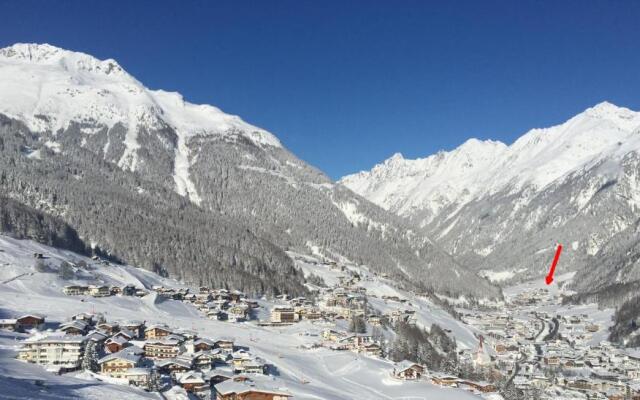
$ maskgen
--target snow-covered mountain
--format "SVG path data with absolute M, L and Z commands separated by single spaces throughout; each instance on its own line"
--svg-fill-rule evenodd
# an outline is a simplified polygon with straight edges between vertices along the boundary
M 366 265 L 418 289 L 433 289 L 443 293 L 495 297 L 500 291 L 455 262 L 452 257 L 407 223 L 329 179 L 326 175 L 295 157 L 273 135 L 209 105 L 190 105 L 179 94 L 147 89 L 116 62 L 40 44 L 18 44 L 0 50 L 0 163 L 4 172 L 0 180 L 0 195 L 61 218 L 87 243 L 125 261 L 195 283 L 238 287 L 254 293 L 302 290 L 302 278 L 284 251 L 293 250 Z
M 640 113 L 603 102 L 560 125 L 544 129 L 533 129 L 509 146 L 499 141 L 470 139 L 459 147 L 449 152 L 442 151 L 428 157 L 414 160 L 404 159 L 401 154 L 397 154 L 370 170 L 343 177 L 340 182 L 384 208 L 409 217 L 427 212 L 424 222 L 430 222 L 443 208 L 452 204 L 462 205 L 473 199 L 506 190 L 516 192 L 526 186 L 536 191 L 542 190 L 550 184 L 587 165 L 611 157 L 618 159 L 627 152 L 640 148 Z
M 602 247 L 616 235 L 637 222 L 640 199 L 640 113 L 605 102 L 586 110 L 562 124 L 549 128 L 531 130 L 509 146 L 500 142 L 471 139 L 452 151 L 438 153 L 422 159 L 406 160 L 397 154 L 371 170 L 344 177 L 341 183 L 379 205 L 417 223 L 446 250 L 462 263 L 475 268 L 496 281 L 544 274 L 557 242 L 565 244 L 561 268 L 572 269 L 597 266 L 593 259 Z M 632 279 L 633 275 L 620 274 L 616 280 Z
M 34 132 L 56 131 L 68 129 L 71 122 L 85 122 L 110 129 L 119 124 L 127 129 L 122 141 L 113 145 L 123 146 L 122 152 L 110 152 L 111 141 L 106 141 L 103 150 L 104 156 L 111 155 L 120 167 L 135 171 L 140 160 L 137 153 L 144 147 L 143 138 L 139 137 L 141 129 L 151 130 L 162 129 L 169 125 L 175 132 L 173 177 L 177 192 L 198 203 L 200 199 L 189 174 L 191 159 L 187 142 L 194 136 L 216 135 L 221 136 L 238 134 L 259 146 L 281 146 L 277 138 L 269 133 L 242 121 L 239 117 L 226 114 L 217 108 L 209 105 L 197 105 L 186 102 L 179 93 L 148 89 L 130 75 L 114 60 L 110 59 L 102 61 L 86 54 L 69 51 L 45 44 L 18 44 L 0 50 L 0 91 L 1 95 L 0 112 L 8 116 L 21 120 Z M 91 126 L 81 130 L 86 135 L 97 133 Z

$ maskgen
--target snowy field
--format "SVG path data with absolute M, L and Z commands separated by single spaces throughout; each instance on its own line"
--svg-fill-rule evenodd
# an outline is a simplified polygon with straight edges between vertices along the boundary
M 238 345 L 248 346 L 251 352 L 276 366 L 275 375 L 266 379 L 274 380 L 273 384 L 293 394 L 295 399 L 476 399 L 481 398 L 464 390 L 442 388 L 426 382 L 401 382 L 389 377 L 393 366 L 389 361 L 366 357 L 350 352 L 339 352 L 321 348 L 306 351 L 303 347 L 317 341 L 317 335 L 328 325 L 303 322 L 287 327 L 261 327 L 253 322 L 237 323 L 222 322 L 206 319 L 191 305 L 176 301 L 159 298 L 153 293 L 142 298 L 117 296 L 100 298 L 84 296 L 66 296 L 61 292 L 63 287 L 72 283 L 87 284 L 102 283 L 116 285 L 132 284 L 147 288 L 160 284 L 169 287 L 181 287 L 179 283 L 133 267 L 116 265 L 91 267 L 74 281 L 64 281 L 55 273 L 35 272 L 33 252 L 43 253 L 54 266 L 65 260 L 76 263 L 82 260 L 91 265 L 96 262 L 69 252 L 54 249 L 29 241 L 21 241 L 0 236 L 0 318 L 8 318 L 27 313 L 39 313 L 45 315 L 49 324 L 67 320 L 71 315 L 81 312 L 101 312 L 110 320 L 143 320 L 149 323 L 166 323 L 175 328 L 183 328 L 197 331 L 200 336 L 213 338 L 232 337 Z M 0 399 L 64 399 L 68 398 L 99 399 L 159 398 L 157 394 L 147 393 L 125 386 L 112 385 L 83 374 L 56 376 L 37 366 L 12 359 L 23 335 L 3 332 L 0 336 Z M 447 328 L 466 345 L 474 346 L 473 330 L 445 315 L 444 311 L 433 309 L 428 301 L 414 297 L 409 300 L 419 309 L 419 322 L 426 326 L 435 321 Z M 375 298 L 375 306 L 385 309 L 393 306 Z M 362 285 L 372 285 L 371 290 L 384 287 L 366 279 Z M 165 395 L 176 398 L 180 396 L 180 392 L 176 391 Z M 381 290 L 394 290 L 390 286 Z

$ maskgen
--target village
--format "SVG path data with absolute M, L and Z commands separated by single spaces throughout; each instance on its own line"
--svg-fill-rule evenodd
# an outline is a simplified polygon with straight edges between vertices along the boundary
M 13 319 L 0 319 L 0 329 L 28 333 L 18 352 L 18 360 L 40 365 L 52 373 L 63 374 L 89 370 L 96 378 L 112 383 L 133 386 L 144 390 L 161 392 L 175 386 L 198 398 L 235 399 L 288 399 L 293 397 L 277 380 L 277 365 L 252 354 L 249 345 L 234 342 L 233 325 L 248 323 L 276 331 L 305 321 L 316 329 L 304 332 L 312 341 L 299 351 L 323 348 L 338 352 L 352 352 L 360 356 L 385 359 L 385 333 L 397 322 L 416 324 L 414 313 L 399 296 L 382 296 L 376 300 L 397 304 L 400 308 L 384 314 L 372 308 L 368 301 L 377 297 L 358 284 L 362 280 L 358 273 L 333 263 L 326 263 L 323 268 L 331 269 L 340 276 L 333 287 L 314 288 L 314 299 L 280 295 L 268 306 L 260 299 L 250 299 L 241 291 L 200 287 L 196 289 L 167 287 L 160 285 L 144 288 L 132 285 L 74 284 L 65 285 L 62 290 L 63 295 L 77 298 L 142 297 L 152 294 L 163 300 L 183 302 L 197 309 L 201 317 L 230 324 L 229 337 L 204 337 L 192 330 L 136 320 L 134 313 L 130 320 L 107 320 L 103 314 L 88 312 L 69 315 L 67 321 L 48 321 L 44 315 L 26 314 Z M 389 369 L 388 375 L 399 382 L 421 380 L 445 387 L 460 387 L 476 393 L 496 392 L 495 385 L 428 371 L 428 366 L 402 359 Z M 96 263 L 102 268 L 109 268 L 109 263 Z
M 640 354 L 607 341 L 607 321 L 595 307 L 562 306 L 561 293 L 538 287 L 508 295 L 505 307 L 492 311 L 464 311 L 462 317 L 464 321 L 485 333 L 484 338 L 488 348 L 483 360 L 479 360 L 488 373 L 492 370 L 497 370 L 510 377 L 516 388 L 541 394 L 552 393 L 569 398 L 605 399 L 613 400 L 640 399 Z
M 129 320 L 109 320 L 101 313 L 84 312 L 71 315 L 64 321 L 48 321 L 45 316 L 30 314 L 0 320 L 0 329 L 29 333 L 18 351 L 18 360 L 39 365 L 52 373 L 63 374 L 86 371 L 99 380 L 161 393 L 178 388 L 192 396 L 205 399 L 289 399 L 295 397 L 278 378 L 277 360 L 266 360 L 253 354 L 247 343 L 236 343 L 233 329 L 249 324 L 277 334 L 297 325 L 306 327 L 298 334 L 307 336 L 308 342 L 298 350 L 307 352 L 322 348 L 335 352 L 350 352 L 360 357 L 386 360 L 396 324 L 421 325 L 415 294 L 413 300 L 399 293 L 370 290 L 373 284 L 378 287 L 381 279 L 365 271 L 331 262 L 315 262 L 315 271 L 324 271 L 332 284 L 310 285 L 310 298 L 280 295 L 270 301 L 250 298 L 238 290 L 181 287 L 92 284 L 68 284 L 61 289 L 63 295 L 83 301 L 93 298 L 154 296 L 162 301 L 176 301 L 193 308 L 201 318 L 229 324 L 228 335 L 221 337 L 208 337 L 191 329 L 137 320 L 134 311 Z M 605 329 L 587 313 L 554 314 L 561 300 L 559 295 L 541 287 L 506 296 L 505 305 L 491 309 L 473 310 L 458 308 L 460 323 L 471 328 L 478 344 L 476 348 L 459 347 L 457 356 L 459 364 L 470 366 L 472 372 L 445 373 L 411 360 L 396 360 L 388 369 L 388 377 L 400 383 L 404 381 L 422 381 L 444 388 L 457 388 L 482 396 L 497 396 L 505 380 L 522 393 L 535 393 L 538 398 L 552 398 L 554 393 L 576 398 L 621 400 L 640 399 L 640 354 L 635 355 L 606 341 Z M 100 268 L 110 268 L 108 263 L 99 262 Z

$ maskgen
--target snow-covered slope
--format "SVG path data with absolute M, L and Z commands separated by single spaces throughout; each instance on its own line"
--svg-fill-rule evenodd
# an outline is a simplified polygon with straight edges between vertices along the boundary
M 217 108 L 209 105 L 197 105 L 186 102 L 179 93 L 148 89 L 130 75 L 114 60 L 110 59 L 102 61 L 86 54 L 69 51 L 45 44 L 17 44 L 0 50 L 0 112 L 25 122 L 32 131 L 39 132 L 67 129 L 71 121 L 90 122 L 109 129 L 120 123 L 127 129 L 124 141 L 125 148 L 118 160 L 118 166 L 135 171 L 138 161 L 137 151 L 142 147 L 138 139 L 140 129 L 158 129 L 165 125 L 171 126 L 177 134 L 177 143 L 173 144 L 175 152 L 174 178 L 177 191 L 199 203 L 199 198 L 189 174 L 190 156 L 186 143 L 189 138 L 198 135 L 227 135 L 237 131 L 258 145 L 280 146 L 278 139 L 269 133 L 242 121 L 239 117 L 226 114 Z M 94 126 L 83 131 L 88 135 L 97 133 Z M 108 153 L 110 142 L 104 145 L 104 154 Z
M 54 269 L 64 260 L 74 263 L 85 262 L 90 266 L 77 279 L 82 283 L 106 283 L 120 286 L 129 283 L 144 287 L 160 284 L 170 288 L 183 287 L 180 283 L 128 265 L 93 266 L 95 262 L 81 255 L 49 247 L 30 241 L 23 241 L 0 236 L 0 319 L 30 313 L 45 314 L 48 323 L 65 322 L 70 316 L 80 312 L 103 313 L 109 321 L 141 320 L 149 323 L 165 323 L 171 327 L 191 330 L 206 338 L 232 338 L 238 346 L 247 346 L 251 352 L 275 366 L 277 375 L 263 378 L 276 380 L 278 386 L 293 394 L 293 399 L 323 399 L 327 400 L 413 398 L 455 399 L 460 400 L 481 398 L 464 390 L 437 387 L 425 380 L 413 382 L 402 382 L 389 377 L 394 365 L 386 360 L 367 357 L 349 352 L 338 352 L 323 348 L 315 349 L 303 349 L 318 340 L 319 334 L 329 326 L 305 321 L 286 327 L 262 327 L 252 322 L 234 323 L 206 319 L 194 306 L 178 301 L 161 299 L 153 293 L 141 298 L 130 296 L 116 296 L 97 298 L 86 296 L 65 296 L 61 289 L 74 280 L 63 280 L 55 273 L 44 273 L 35 271 L 33 253 L 43 253 Z M 162 398 L 154 393 L 147 393 L 131 387 L 113 385 L 91 379 L 85 374 L 56 376 L 35 365 L 26 364 L 13 358 L 23 335 L 0 331 L 0 398 L 41 399 L 96 399 L 100 398 L 129 399 Z M 440 324 L 447 317 L 438 310 L 434 316 Z M 470 328 L 460 327 L 462 333 L 469 336 Z M 449 316 L 449 323 L 458 324 Z
M 608 103 L 603 102 L 560 125 L 544 129 L 533 129 L 508 146 L 498 141 L 470 139 L 459 147 L 449 152 L 442 151 L 422 159 L 408 160 L 397 154 L 372 169 L 342 178 L 341 183 L 379 205 L 404 216 L 424 215 L 423 223 L 428 223 L 445 207 L 452 204 L 460 206 L 473 199 L 504 190 L 515 192 L 526 186 L 537 191 L 572 172 L 606 158 L 619 158 L 628 151 L 640 149 L 640 113 Z
M 341 183 L 385 208 L 409 219 L 423 227 L 425 232 L 462 264 L 475 268 L 490 279 L 504 283 L 512 279 L 523 279 L 545 274 L 557 242 L 565 244 L 561 267 L 567 270 L 603 267 L 595 256 L 612 238 L 637 221 L 640 201 L 640 113 L 605 102 L 589 109 L 560 125 L 545 129 L 531 130 L 509 146 L 498 142 L 471 140 L 451 152 L 441 152 L 423 159 L 405 160 L 397 155 L 369 171 L 345 177 Z M 638 279 L 634 274 L 625 272 L 613 277 L 610 273 L 605 284 Z

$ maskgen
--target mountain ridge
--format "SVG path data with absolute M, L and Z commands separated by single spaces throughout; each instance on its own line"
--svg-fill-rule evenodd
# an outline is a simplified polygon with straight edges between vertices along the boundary
M 581 154 L 561 165 L 563 153 L 558 151 L 556 142 L 561 141 L 564 134 L 570 133 L 577 127 L 583 135 L 589 133 L 589 129 L 604 129 L 600 126 L 591 125 L 604 124 L 613 137 L 601 140 L 600 151 L 609 150 L 620 140 L 631 140 L 640 126 L 640 113 L 616 106 L 608 102 L 603 102 L 586 110 L 563 123 L 547 128 L 530 130 L 508 146 L 500 141 L 471 139 L 451 151 L 440 151 L 430 156 L 413 160 L 398 157 L 398 153 L 367 171 L 363 171 L 343 177 L 338 181 L 384 208 L 405 216 L 411 216 L 411 211 L 422 206 L 430 207 L 433 213 L 437 213 L 440 208 L 437 203 L 442 197 L 450 201 L 465 196 L 464 189 L 476 196 L 497 191 L 512 183 L 518 189 L 530 183 L 538 190 L 592 161 L 599 152 L 581 148 Z M 522 156 L 526 151 L 545 158 L 550 167 L 536 176 L 525 174 L 527 167 L 540 168 L 533 161 Z M 448 185 L 445 189 L 453 189 L 449 196 L 438 192 L 431 192 L 423 186 L 436 186 L 464 177 L 470 177 L 463 185 Z M 578 135 L 573 142 L 563 142 L 562 145 L 587 147 L 586 143 L 579 140 L 582 136 Z M 402 181 L 402 188 L 385 181 L 386 176 L 396 177 Z M 433 183 L 422 177 L 432 177 L 439 178 L 439 182 Z M 505 175 L 496 180 L 489 175 L 498 173 Z M 430 202 L 429 195 L 432 195 L 434 204 L 421 204 Z M 397 204 L 392 199 L 402 197 Z M 546 155 L 547 150 L 554 153 Z M 399 197 L 397 191 L 403 192 Z M 420 189 L 427 191 L 421 194 Z M 385 185 L 389 185 L 385 193 Z M 588 139 L 594 139 L 592 134 Z
M 456 149 L 413 160 L 407 160 L 396 155 L 370 170 L 344 177 L 339 182 L 384 208 L 393 212 L 419 226 L 460 263 L 499 283 L 543 276 L 550 261 L 550 253 L 556 242 L 566 243 L 560 265 L 568 271 L 596 269 L 603 264 L 601 250 L 611 255 L 611 250 L 620 247 L 611 242 L 619 234 L 637 223 L 640 206 L 640 179 L 636 171 L 640 168 L 640 113 L 604 101 L 554 127 L 530 130 L 509 146 L 496 142 L 470 140 Z M 575 285 L 582 291 L 590 287 L 631 281 L 638 278 L 634 267 L 630 266 L 617 275 L 598 272 L 588 276 L 605 276 L 605 280 L 597 283 L 588 277 Z

